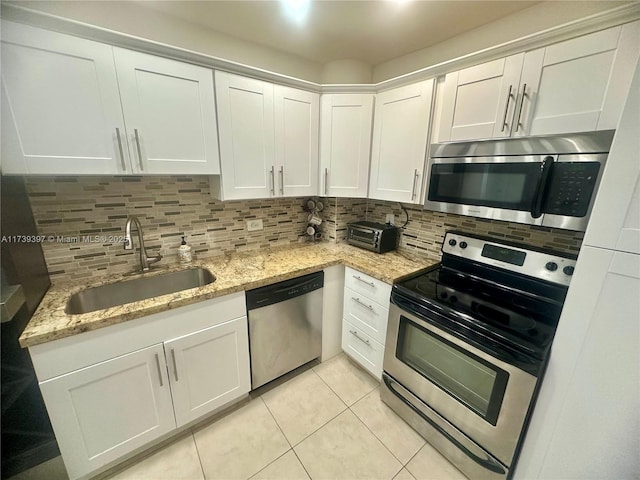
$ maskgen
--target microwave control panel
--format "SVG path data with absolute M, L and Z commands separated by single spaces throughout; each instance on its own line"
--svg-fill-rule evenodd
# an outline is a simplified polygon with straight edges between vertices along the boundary
M 556 162 L 553 167 L 550 184 L 546 193 L 546 202 L 543 209 L 545 213 L 560 215 L 566 215 L 574 217 L 583 217 L 587 214 L 593 192 L 600 167 L 600 162 Z

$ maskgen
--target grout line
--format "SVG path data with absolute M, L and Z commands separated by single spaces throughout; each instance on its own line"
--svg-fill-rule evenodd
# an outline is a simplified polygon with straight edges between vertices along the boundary
M 195 447 L 202 474 L 204 479 L 206 480 L 207 477 L 202 463 L 201 456 L 199 451 L 197 442 L 195 440 L 195 436 L 192 430 L 190 433 L 192 437 Z
M 253 478 L 261 472 L 267 468 L 285 455 L 289 452 L 294 451 L 292 450 L 294 449 L 290 448 L 287 450 L 272 461 L 270 462 L 262 468 L 248 478 L 247 480 L 249 480 Z
M 262 397 L 263 396 L 258 397 L 258 399 L 260 399 L 271 416 L 278 429 L 292 450 L 293 446 L 282 429 L 273 413 L 269 408 L 269 407 Z

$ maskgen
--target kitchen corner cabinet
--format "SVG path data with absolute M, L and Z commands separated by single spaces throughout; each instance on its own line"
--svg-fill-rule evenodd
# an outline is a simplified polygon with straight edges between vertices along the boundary
M 345 271 L 343 315 L 342 346 L 344 352 L 379 380 L 382 378 L 383 362 L 391 289 L 390 285 L 346 266 Z
M 373 94 L 322 94 L 320 112 L 320 194 L 326 196 L 361 198 L 366 198 L 369 177 L 370 149 L 374 98 Z
M 551 134 L 612 129 L 616 128 L 629 87 L 639 52 L 637 46 L 640 41 L 640 22 L 636 21 L 583 36 L 536 50 L 515 55 L 447 74 L 443 89 L 438 142 L 487 138 Z
M 244 293 L 230 295 L 32 347 L 30 352 L 50 419 L 70 478 L 85 477 L 99 472 L 176 430 L 245 396 L 250 391 L 250 376 L 247 321 Z
M 377 94 L 374 119 L 369 190 L 368 197 L 375 199 L 422 204 L 421 187 L 426 155 L 431 114 L 434 80 L 430 79 L 422 82 L 394 89 Z
M 319 94 L 273 84 L 216 70 L 215 74 L 220 140 L 221 162 L 221 178 L 216 178 L 212 189 L 213 195 L 223 200 L 316 195 L 318 182 L 318 140 Z
M 3 173 L 14 174 L 219 174 L 219 167 L 212 71 L 206 68 L 113 47 L 100 43 L 10 22 L 2 22 L 2 127 Z

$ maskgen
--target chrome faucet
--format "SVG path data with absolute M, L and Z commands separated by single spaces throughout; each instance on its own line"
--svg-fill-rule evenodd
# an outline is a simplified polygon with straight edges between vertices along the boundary
M 160 253 L 150 256 L 146 252 L 141 224 L 136 216 L 129 216 L 126 223 L 125 229 L 124 250 L 133 250 L 133 244 L 131 234 L 131 227 L 132 223 L 135 224 L 135 228 L 137 229 L 139 241 L 140 263 L 141 271 L 145 272 L 149 270 L 149 265 L 159 261 L 163 258 Z

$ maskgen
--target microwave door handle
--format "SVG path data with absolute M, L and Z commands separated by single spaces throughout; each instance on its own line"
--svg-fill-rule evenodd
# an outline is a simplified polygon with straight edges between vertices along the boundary
M 554 160 L 552 156 L 546 156 L 542 162 L 541 171 L 532 204 L 531 211 L 531 216 L 534 218 L 539 218 L 542 214 L 542 206 L 553 164 Z

